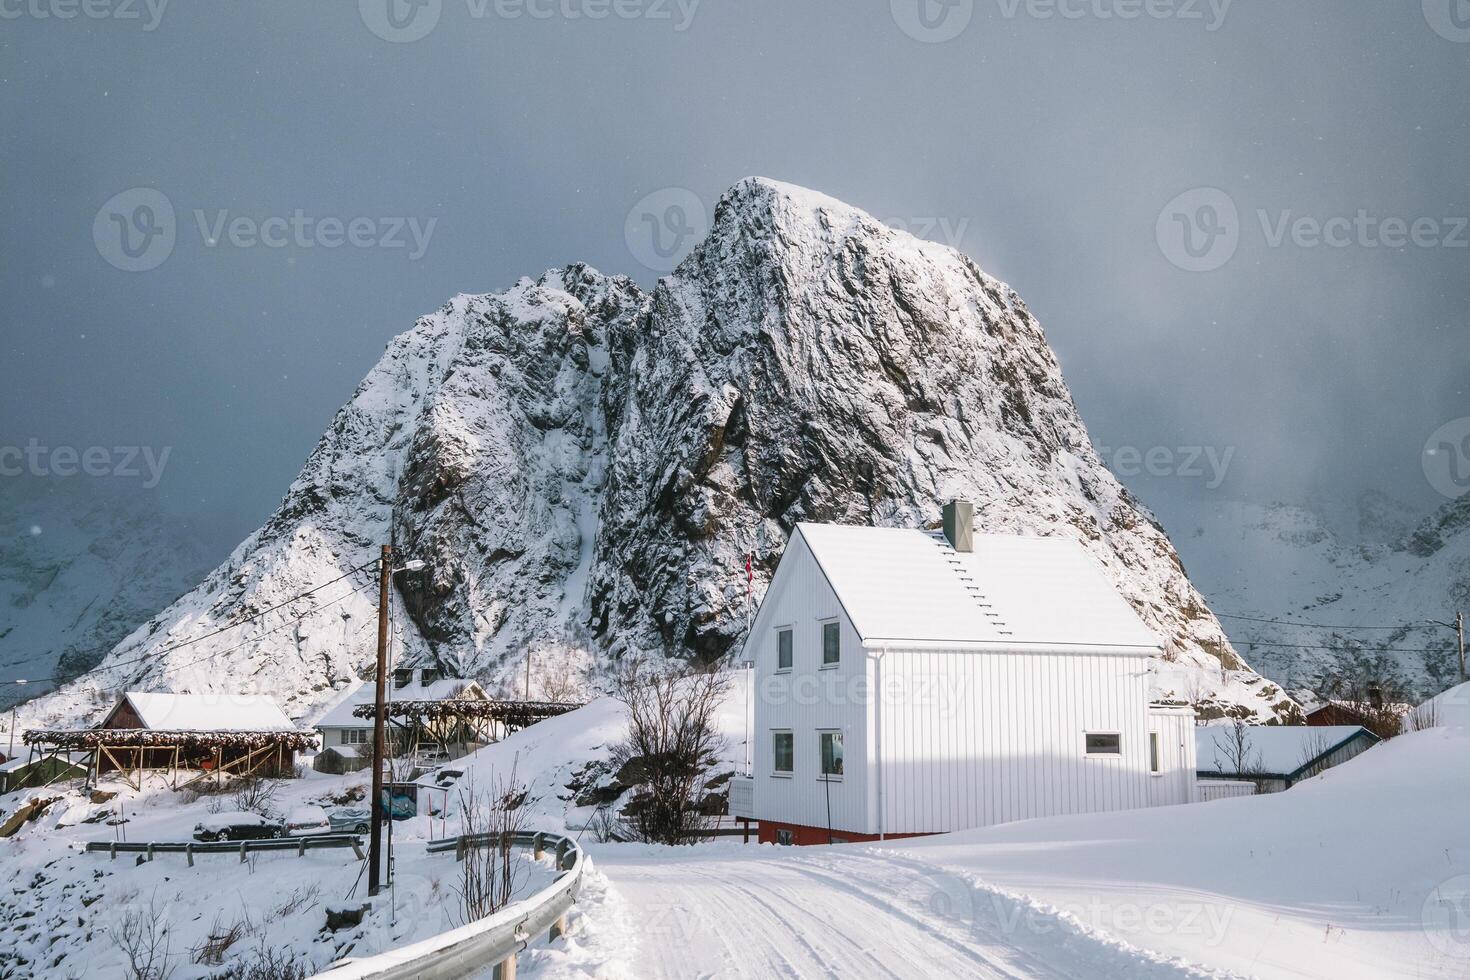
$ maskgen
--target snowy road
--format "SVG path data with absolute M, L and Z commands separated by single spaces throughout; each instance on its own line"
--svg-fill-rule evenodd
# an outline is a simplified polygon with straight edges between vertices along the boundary
M 637 933 L 636 950 L 628 950 L 632 974 L 652 978 L 817 977 L 869 978 L 966 977 L 989 978 L 1171 978 L 1203 974 L 1120 945 L 937 868 L 894 854 L 858 846 L 788 849 L 724 846 L 674 850 L 625 845 L 596 848 L 595 864 L 610 884 L 604 906 L 616 906 L 620 925 Z

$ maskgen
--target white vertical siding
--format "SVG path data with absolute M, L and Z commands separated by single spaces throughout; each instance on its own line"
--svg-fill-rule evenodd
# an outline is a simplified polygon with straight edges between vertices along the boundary
M 1160 772 L 1150 776 L 1150 804 L 1156 806 L 1198 802 L 1195 727 L 1195 716 L 1192 709 L 1185 707 L 1155 707 L 1150 709 L 1150 730 L 1159 736 Z
M 754 808 L 756 817 L 816 827 L 827 827 L 829 802 L 833 830 L 866 833 L 871 821 L 866 745 L 869 738 L 866 709 L 868 671 L 860 639 L 804 542 L 796 535 L 790 543 L 756 619 L 747 648 L 747 656 L 755 662 L 753 749 L 754 767 Z M 844 732 L 844 776 L 839 782 L 820 779 L 819 731 L 833 729 Z M 794 734 L 794 773 L 789 777 L 773 776 L 772 731 L 787 729 Z M 821 622 L 836 616 L 841 629 L 841 660 L 835 668 L 821 668 Z M 790 673 L 777 673 L 777 629 L 784 626 L 793 628 L 793 667 Z
M 883 832 L 891 834 L 949 831 L 1041 816 L 1148 806 L 1149 798 L 1146 656 L 889 649 L 880 658 L 885 695 L 875 707 L 881 732 Z M 1084 739 L 1088 732 L 1119 734 L 1122 752 L 1115 756 L 1087 756 Z

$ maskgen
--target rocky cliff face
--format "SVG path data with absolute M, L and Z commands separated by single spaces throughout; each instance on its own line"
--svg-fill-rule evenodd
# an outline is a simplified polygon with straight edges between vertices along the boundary
M 717 661 L 742 638 L 747 614 L 745 556 L 753 553 L 757 602 L 796 520 L 932 525 L 948 497 L 969 497 L 984 528 L 1073 536 L 1085 544 L 1169 648 L 1155 675 L 1158 692 L 1268 717 L 1293 710 L 1283 693 L 1238 661 L 1158 524 L 1101 465 L 1041 329 L 1017 295 L 954 250 L 915 239 L 833 199 L 776 182 L 751 178 L 724 195 L 706 241 L 648 296 L 631 281 L 574 265 L 488 296 L 460 296 L 395 340 L 322 439 L 275 516 L 193 592 L 120 644 L 100 671 L 33 709 L 39 715 L 78 714 L 116 685 L 241 687 L 275 692 L 298 713 L 308 713 L 370 658 L 374 599 L 369 561 L 389 537 L 430 567 L 397 577 L 398 654 L 493 679 L 516 675 L 527 651 L 576 649 L 595 662 L 639 652 Z M 329 588 L 205 642 L 175 646 L 344 574 Z

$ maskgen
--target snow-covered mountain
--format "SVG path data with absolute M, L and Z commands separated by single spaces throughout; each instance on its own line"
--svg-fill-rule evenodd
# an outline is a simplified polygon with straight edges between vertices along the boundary
M 1378 493 L 1360 496 L 1356 532 L 1335 533 L 1330 522 L 1312 510 L 1278 504 L 1269 506 L 1223 501 L 1203 509 L 1174 531 L 1194 578 L 1224 622 L 1232 642 L 1261 672 L 1287 687 L 1329 691 L 1337 681 L 1350 689 L 1378 685 L 1417 701 L 1459 682 L 1459 659 L 1455 632 L 1438 623 L 1452 622 L 1457 609 L 1470 611 L 1470 495 L 1451 501 L 1426 518 L 1415 522 L 1410 509 Z M 1263 619 L 1290 621 L 1291 625 L 1253 621 Z
M 204 546 L 186 527 L 165 519 L 125 494 L 100 492 L 88 478 L 7 479 L 0 502 L 0 681 L 30 680 L 26 686 L 0 682 L 0 709 L 55 686 L 45 678 L 75 676 L 95 666 L 115 645 L 154 614 L 194 586 L 211 563 Z
M 709 236 L 649 295 L 630 280 L 575 264 L 489 295 L 461 295 L 396 339 L 331 424 L 273 517 L 192 592 L 119 644 L 102 669 L 32 708 L 33 721 L 83 715 L 118 685 L 272 691 L 297 715 L 310 714 L 371 659 L 374 614 L 372 561 L 389 537 L 428 568 L 398 575 L 393 599 L 401 655 L 496 680 L 516 676 L 529 650 L 577 648 L 600 660 L 634 653 L 718 659 L 741 640 L 747 617 L 745 554 L 754 554 L 754 598 L 758 601 L 794 523 L 801 520 L 933 526 L 947 497 L 969 497 L 985 529 L 1069 535 L 1083 542 L 1168 647 L 1156 674 L 1158 692 L 1271 717 L 1294 709 L 1282 692 L 1239 661 L 1159 526 L 1104 467 L 1090 442 L 1041 328 L 1017 294 L 955 250 L 919 240 L 829 197 L 764 179 L 747 179 L 720 199 Z M 194 639 L 251 616 L 249 624 L 195 643 Z M 341 577 L 320 591 L 277 610 L 289 597 Z

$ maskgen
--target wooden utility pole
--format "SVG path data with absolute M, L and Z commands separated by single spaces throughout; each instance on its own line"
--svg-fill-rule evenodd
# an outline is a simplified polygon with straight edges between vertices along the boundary
M 380 562 L 380 587 L 376 677 L 372 774 L 368 893 L 369 897 L 376 896 L 380 889 L 380 864 L 382 841 L 382 820 L 383 762 L 386 754 L 385 735 L 385 687 L 388 658 L 390 581 L 392 573 L 392 546 L 383 544 Z
M 1456 627 L 1458 638 L 1460 679 L 1463 684 L 1467 679 L 1464 637 L 1464 616 L 1463 611 L 1457 611 L 1456 616 Z

